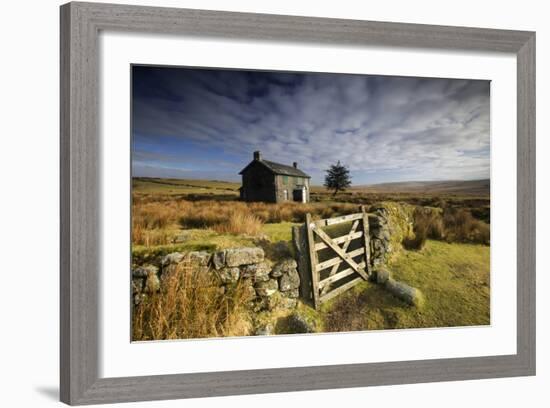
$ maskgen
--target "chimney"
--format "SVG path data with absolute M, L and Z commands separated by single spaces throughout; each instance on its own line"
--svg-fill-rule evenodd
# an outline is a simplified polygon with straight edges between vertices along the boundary
M 293 166 L 294 168 L 298 168 L 298 163 L 297 162 L 293 162 Z
M 255 160 L 261 160 L 261 152 L 259 151 L 255 151 L 253 154 L 254 161 Z

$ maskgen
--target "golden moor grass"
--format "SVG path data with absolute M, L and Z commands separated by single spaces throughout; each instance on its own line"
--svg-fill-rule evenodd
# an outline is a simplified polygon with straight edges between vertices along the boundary
M 173 234 L 165 229 L 153 229 L 149 230 L 144 228 L 139 224 L 135 224 L 132 229 L 132 242 L 136 245 L 141 245 L 149 247 L 154 246 L 161 245 L 165 245 L 173 243 Z
M 220 286 L 217 276 L 212 272 L 190 264 L 180 264 L 163 277 L 162 291 L 157 294 L 151 296 L 140 304 L 134 307 L 132 319 L 132 337 L 134 341 L 199 338 L 229 336 L 241 336 L 248 335 L 251 327 L 248 305 L 251 301 L 250 292 L 246 290 L 245 284 L 240 282 L 224 291 Z
M 261 233 L 263 223 L 304 222 L 306 214 L 310 213 L 314 219 L 327 218 L 358 212 L 358 205 L 350 203 L 296 203 L 292 202 L 276 204 L 258 202 L 250 203 L 235 201 L 202 200 L 191 201 L 176 197 L 158 196 L 156 200 L 148 196 L 135 196 L 133 201 L 132 238 L 134 244 L 150 246 L 169 244 L 173 239 L 173 232 L 180 226 L 187 228 L 210 229 L 222 233 L 238 235 L 244 234 L 253 236 Z M 428 211 L 416 210 L 415 215 L 416 242 L 407 242 L 413 247 L 422 247 L 424 241 L 423 237 L 451 242 L 468 242 L 490 244 L 490 225 L 474 217 L 469 209 L 451 207 L 447 207 L 440 211 Z
M 214 225 L 212 229 L 220 233 L 239 234 L 245 234 L 254 236 L 259 234 L 261 232 L 263 223 L 262 223 L 261 219 L 253 214 L 241 211 L 235 211 L 230 213 L 227 221 Z
M 473 217 L 470 211 L 465 209 L 448 208 L 444 209 L 442 213 L 437 211 L 426 211 L 418 207 L 414 214 L 414 229 L 415 237 L 404 240 L 403 245 L 408 249 L 421 249 L 424 245 L 427 238 L 439 240 L 444 240 L 448 242 L 468 242 L 489 245 L 490 241 L 490 225 Z
M 433 214 L 429 214 L 425 212 L 420 209 L 416 209 L 414 213 L 414 236 L 405 238 L 402 243 L 405 248 L 411 250 L 419 250 L 423 248 L 426 242 L 431 226 L 434 221 L 435 216 Z
M 134 196 L 132 210 L 132 242 L 137 245 L 152 246 L 169 244 L 173 242 L 174 236 L 174 231 L 180 227 L 202 229 L 211 229 L 218 232 L 237 235 L 244 234 L 253 236 L 261 234 L 263 223 L 304 222 L 307 213 L 311 213 L 314 218 L 325 218 L 357 212 L 358 206 L 347 203 L 333 203 L 329 205 L 323 203 L 307 204 L 290 202 L 281 204 L 274 204 L 257 202 L 253 203 L 234 201 L 203 200 L 191 201 L 175 197 L 158 196 L 158 201 L 148 196 L 141 195 Z
M 443 222 L 445 226 L 446 238 L 449 242 L 471 242 L 485 244 L 489 244 L 490 240 L 490 226 L 484 222 L 476 219 L 472 216 L 471 212 L 464 209 L 458 209 L 452 208 L 445 211 L 443 218 Z

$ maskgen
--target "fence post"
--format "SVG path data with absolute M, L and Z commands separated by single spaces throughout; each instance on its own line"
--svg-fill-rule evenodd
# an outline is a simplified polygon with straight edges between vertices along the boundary
M 362 218 L 363 226 L 363 240 L 365 251 L 365 261 L 366 265 L 365 267 L 367 274 L 371 275 L 370 254 L 370 238 L 369 225 L 368 214 L 364 205 L 360 207 L 363 214 L 363 220 Z
M 313 295 L 311 267 L 307 239 L 306 225 L 304 224 L 292 227 L 292 237 L 296 253 L 296 259 L 298 266 L 298 270 L 300 277 L 300 296 L 302 300 L 308 302 L 313 306 Z
M 315 248 L 315 244 L 313 234 L 311 227 L 312 221 L 311 215 L 307 212 L 306 217 L 305 226 L 307 239 L 307 243 L 309 255 L 311 275 L 313 304 L 315 309 L 319 309 L 319 275 L 316 270 L 316 266 L 318 262 L 317 255 Z

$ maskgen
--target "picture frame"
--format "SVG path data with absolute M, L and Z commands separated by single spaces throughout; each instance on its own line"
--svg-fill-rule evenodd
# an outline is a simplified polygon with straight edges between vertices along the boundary
M 304 17 L 75 2 L 60 6 L 61 30 L 60 185 L 61 220 L 60 249 L 60 401 L 73 405 L 311 390 L 535 375 L 535 32 Z M 99 214 L 100 180 L 99 167 L 101 152 L 99 144 L 99 34 L 102 30 L 212 37 L 235 39 L 300 42 L 322 44 L 363 46 L 372 45 L 395 47 L 515 53 L 517 61 L 517 353 L 513 355 L 334 365 L 115 378 L 100 378 L 99 373 L 99 299 L 100 239 Z

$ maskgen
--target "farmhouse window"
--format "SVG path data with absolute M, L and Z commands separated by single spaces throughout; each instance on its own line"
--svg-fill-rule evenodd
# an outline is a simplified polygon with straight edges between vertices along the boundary
M 284 185 L 288 185 L 288 183 L 289 177 L 287 176 L 283 176 L 283 183 Z

